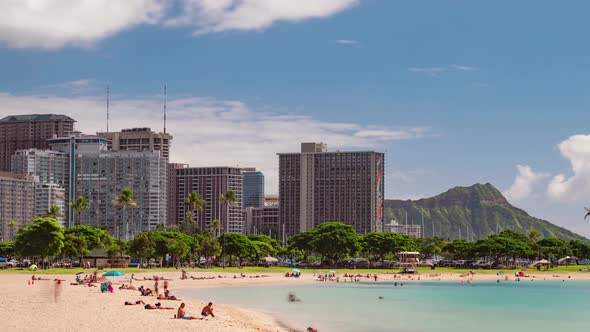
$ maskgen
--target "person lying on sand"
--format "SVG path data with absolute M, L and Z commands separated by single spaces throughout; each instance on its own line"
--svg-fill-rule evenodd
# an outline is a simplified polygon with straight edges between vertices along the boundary
M 204 307 L 201 311 L 201 315 L 204 317 L 210 316 L 215 317 L 214 313 L 213 315 L 213 311 L 212 307 L 213 303 L 211 302 L 209 302 L 207 306 Z
M 126 301 L 125 301 L 124 305 L 133 305 L 146 304 L 141 300 L 139 300 L 134 302 Z
M 176 314 L 175 318 L 180 319 L 190 320 L 199 319 L 193 316 L 186 315 L 185 308 L 185 303 L 181 303 L 180 307 L 178 309 L 177 316 Z
M 181 299 L 179 299 L 173 295 L 170 295 L 170 293 L 167 289 L 164 294 L 162 294 L 158 295 L 157 299 L 164 300 L 174 300 L 178 301 Z
M 121 290 L 137 290 L 137 288 L 135 286 L 131 285 L 122 284 L 119 288 Z
M 143 286 L 140 286 L 138 290 L 141 294 L 143 296 L 152 296 L 154 295 L 152 290 L 148 288 L 146 289 L 145 290 Z
M 159 302 L 155 304 L 157 305 L 147 304 L 143 307 L 147 310 L 157 310 L 155 309 L 164 310 L 172 310 L 175 308 L 171 307 L 162 307 Z

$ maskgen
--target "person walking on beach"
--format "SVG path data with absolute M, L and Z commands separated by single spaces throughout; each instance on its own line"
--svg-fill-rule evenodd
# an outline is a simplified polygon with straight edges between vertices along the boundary
M 207 306 L 206 306 L 202 309 L 201 314 L 204 317 L 202 318 L 209 316 L 209 315 L 215 318 L 212 307 L 213 303 L 211 302 L 209 302 Z
M 158 278 L 155 278 L 154 289 L 155 295 L 158 296 L 159 294 L 159 290 L 158 288 L 159 284 L 158 282 Z

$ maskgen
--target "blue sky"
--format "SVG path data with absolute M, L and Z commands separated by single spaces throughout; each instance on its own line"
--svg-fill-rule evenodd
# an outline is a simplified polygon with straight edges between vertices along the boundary
M 254 165 L 267 172 L 267 191 L 276 193 L 276 152 L 295 151 L 300 140 L 323 140 L 332 148 L 373 149 L 386 150 L 386 196 L 391 198 L 426 197 L 456 186 L 490 181 L 507 194 L 512 203 L 537 216 L 590 236 L 590 226 L 582 220 L 584 203 L 590 204 L 590 141 L 587 134 L 590 66 L 587 14 L 590 4 L 583 1 L 487 1 L 300 0 L 297 4 L 284 0 L 130 0 L 116 7 L 104 1 L 87 1 L 86 6 L 70 0 L 46 0 L 36 7 L 23 2 L 0 3 L 0 113 L 54 112 L 72 114 L 78 121 L 78 128 L 90 133 L 104 128 L 104 88 L 111 85 L 114 129 L 143 124 L 161 128 L 162 84 L 169 85 L 169 130 L 175 137 L 173 159 L 197 165 L 224 164 Z

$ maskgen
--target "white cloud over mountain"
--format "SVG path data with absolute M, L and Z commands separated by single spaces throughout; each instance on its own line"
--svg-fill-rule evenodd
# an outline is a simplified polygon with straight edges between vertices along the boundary
M 169 97 L 167 130 L 174 136 L 170 161 L 188 163 L 194 166 L 235 165 L 256 167 L 265 172 L 267 192 L 276 194 L 278 175 L 278 161 L 277 152 L 295 152 L 300 150 L 299 142 L 320 141 L 327 143 L 330 149 L 344 148 L 359 149 L 377 149 L 386 141 L 420 138 L 427 134 L 427 130 L 422 128 L 395 129 L 362 125 L 353 123 L 323 121 L 307 116 L 255 111 L 241 101 L 221 100 L 205 97 Z M 0 114 L 55 113 L 66 114 L 77 120 L 76 129 L 91 134 L 106 128 L 105 96 L 72 94 L 52 94 L 18 95 L 0 92 Z M 163 95 L 141 98 L 126 98 L 116 97 L 111 99 L 110 130 L 116 130 L 133 127 L 150 127 L 154 130 L 163 131 Z M 71 87 L 76 93 L 80 80 L 71 84 L 63 83 L 55 86 Z
M 0 42 L 11 47 L 22 48 L 38 48 L 57 49 L 67 46 L 88 46 L 121 32 L 139 25 L 184 26 L 191 28 L 195 34 L 201 34 L 234 30 L 261 30 L 267 28 L 280 21 L 297 22 L 309 19 L 328 17 L 358 4 L 361 0 L 169 0 L 0 0 Z
M 544 195 L 546 199 L 553 201 L 560 201 L 570 203 L 588 203 L 588 197 L 590 197 L 590 135 L 573 135 L 559 144 L 558 148 L 562 157 L 566 159 L 571 165 L 571 175 L 567 175 L 563 173 L 551 176 L 550 174 L 535 172 L 530 166 L 522 165 L 517 165 L 517 174 L 513 183 L 509 189 L 504 193 L 509 200 L 519 201 L 525 199 L 535 193 Z
M 561 155 L 569 161 L 571 165 L 573 175 L 569 176 L 563 174 L 559 174 L 553 177 L 549 183 L 547 192 L 549 196 L 554 199 L 572 201 L 588 202 L 590 195 L 590 135 L 574 135 L 559 144 L 559 148 Z
M 550 175 L 545 173 L 538 173 L 534 172 L 530 166 L 524 165 L 517 165 L 517 174 L 511 187 L 506 191 L 502 194 L 510 201 L 513 202 L 522 200 L 530 196 L 533 191 L 535 185 L 539 184 L 543 179 L 547 179 Z

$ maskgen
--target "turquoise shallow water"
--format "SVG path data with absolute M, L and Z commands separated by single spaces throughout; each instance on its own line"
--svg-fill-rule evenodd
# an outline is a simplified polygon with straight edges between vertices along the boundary
M 478 282 L 472 286 L 441 282 L 408 283 L 401 287 L 388 282 L 376 283 L 318 283 L 293 286 L 266 286 L 185 290 L 181 292 L 182 296 L 245 307 L 270 313 L 292 326 L 303 329 L 314 324 L 321 331 L 401 331 L 406 332 L 445 331 L 478 331 L 482 332 L 511 331 L 586 331 L 590 323 L 590 282 L 574 281 L 558 282 L 530 281 L 512 282 Z M 303 301 L 291 303 L 286 300 L 289 292 L 294 292 Z

